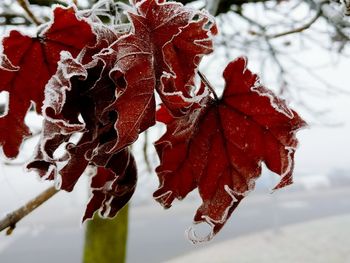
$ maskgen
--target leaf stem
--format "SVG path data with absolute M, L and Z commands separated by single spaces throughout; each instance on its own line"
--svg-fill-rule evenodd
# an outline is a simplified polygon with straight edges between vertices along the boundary
M 8 214 L 2 219 L 0 219 L 0 232 L 7 228 L 8 228 L 7 233 L 8 235 L 11 234 L 17 223 L 26 216 L 57 193 L 60 190 L 58 190 L 53 186 L 52 186 L 31 200 L 29 202 L 18 209 Z
M 216 93 L 215 90 L 208 80 L 204 74 L 199 71 L 198 70 L 198 74 L 200 77 L 202 82 L 203 82 L 213 95 L 216 101 L 219 101 L 219 98 Z
M 29 6 L 29 2 L 28 4 L 27 0 L 17 0 L 18 4 L 21 6 L 28 16 L 37 26 L 41 25 L 41 22 L 34 14 L 30 9 Z

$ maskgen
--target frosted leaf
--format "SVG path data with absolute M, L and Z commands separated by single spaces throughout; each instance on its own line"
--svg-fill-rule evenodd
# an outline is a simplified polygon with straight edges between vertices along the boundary
M 98 168 L 95 175 L 91 179 L 91 193 L 83 220 L 91 219 L 97 210 L 102 217 L 114 217 L 123 206 L 126 205 L 133 194 L 135 190 L 137 178 L 136 177 L 137 173 L 134 159 L 128 150 L 125 150 L 115 155 L 114 155 L 108 163 L 105 168 Z
M 7 57 L 5 54 L 0 54 L 0 69 L 8 71 L 18 71 L 19 69 L 19 67 L 18 66 L 14 66 L 11 62 Z
M 222 228 L 241 200 L 254 189 L 255 181 L 261 174 L 261 166 L 263 161 L 267 168 L 281 176 L 281 180 L 275 189 L 290 185 L 294 162 L 294 154 L 297 144 L 295 133 L 305 125 L 304 121 L 281 100 L 261 85 L 257 86 L 258 77 L 246 68 L 246 58 L 239 58 L 228 65 L 224 72 L 226 86 L 222 98 L 215 100 L 210 97 L 204 99 L 199 105 L 193 104 L 190 109 L 191 113 L 180 118 L 166 117 L 162 112 L 162 116 L 167 125 L 167 131 L 155 144 L 157 152 L 161 160 L 160 166 L 156 169 L 160 182 L 159 188 L 154 194 L 154 198 L 166 208 L 170 207 L 174 199 L 183 199 L 188 193 L 197 187 L 203 202 L 196 212 L 194 219 L 195 223 L 207 223 L 213 228 L 209 235 L 197 237 L 193 230 L 188 231 L 193 242 L 200 242 L 209 240 Z
M 68 51 L 76 56 L 85 46 L 95 44 L 96 38 L 88 23 L 77 18 L 74 8 L 65 8 L 60 6 L 56 6 L 53 11 L 54 16 L 51 21 L 43 26 L 46 28 L 39 28 L 35 36 L 31 37 L 15 30 L 11 31 L 2 41 L 3 51 L 0 56 L 0 83 L 1 91 L 9 91 L 9 105 L 7 114 L 0 118 L 0 142 L 7 157 L 16 157 L 23 140 L 23 139 L 31 135 L 29 129 L 23 121 L 32 104 L 40 115 L 43 99 L 44 101 L 44 88 L 51 76 L 55 74 L 61 51 Z M 32 69 L 35 64 L 35 70 Z M 75 37 L 77 34 L 79 38 Z

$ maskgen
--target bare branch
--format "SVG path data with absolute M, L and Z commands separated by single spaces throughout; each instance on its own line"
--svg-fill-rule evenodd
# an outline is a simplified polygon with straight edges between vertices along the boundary
M 46 190 L 33 199 L 28 202 L 28 203 L 16 210 L 8 214 L 2 219 L 0 221 L 0 232 L 7 228 L 9 228 L 7 232 L 7 234 L 11 234 L 17 223 L 26 216 L 57 193 L 59 190 L 58 191 L 55 187 L 51 187 Z
M 326 3 L 327 2 L 323 2 L 319 4 L 318 9 L 314 17 L 307 23 L 302 26 L 299 27 L 291 30 L 276 34 L 272 35 L 268 35 L 267 38 L 276 38 L 292 34 L 297 33 L 299 33 L 311 27 L 322 15 L 322 5 Z
M 34 14 L 31 10 L 29 6 L 29 2 L 28 4 L 27 0 L 17 0 L 18 3 L 23 9 L 29 17 L 36 25 L 40 25 L 41 23 L 41 22 Z
M 278 57 L 277 51 L 270 41 L 266 34 L 266 27 L 262 25 L 250 18 L 246 16 L 241 12 L 236 12 L 233 13 L 235 13 L 243 19 L 252 24 L 258 27 L 262 33 L 261 34 L 259 33 L 263 38 L 267 46 L 269 54 L 279 69 L 280 83 L 282 84 L 280 88 L 280 93 L 282 93 L 285 85 L 287 85 L 287 81 L 284 79 L 286 71 L 283 66 Z

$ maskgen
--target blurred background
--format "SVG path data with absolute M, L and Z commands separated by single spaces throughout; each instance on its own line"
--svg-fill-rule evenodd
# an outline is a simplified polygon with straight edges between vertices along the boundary
M 350 263 L 350 86 L 349 81 L 350 59 L 350 18 L 349 1 L 295 0 L 229 0 L 203 1 L 187 0 L 182 2 L 196 8 L 207 7 L 216 17 L 220 32 L 216 40 L 216 52 L 202 61 L 201 69 L 212 84 L 222 90 L 223 86 L 222 71 L 230 60 L 243 55 L 249 58 L 248 67 L 259 75 L 263 84 L 284 98 L 309 123 L 309 127 L 297 133 L 300 144 L 295 157 L 294 184 L 284 189 L 270 193 L 279 178 L 265 169 L 257 183 L 256 190 L 243 200 L 221 232 L 210 242 L 193 246 L 188 240 L 184 232 L 192 225 L 192 217 L 200 202 L 196 190 L 181 202 L 176 202 L 171 209 L 165 210 L 152 199 L 152 194 L 159 184 L 154 169 L 159 163 L 152 144 L 165 130 L 160 124 L 141 136 L 133 150 L 138 163 L 139 177 L 138 187 L 129 207 L 129 219 L 126 263 L 150 263 L 167 262 L 176 263 L 199 262 L 323 262 Z M 22 220 L 8 237 L 4 231 L 0 233 L 0 263 L 39 262 L 82 262 L 86 226 L 80 223 L 89 195 L 88 189 L 89 177 L 84 175 L 72 193 L 60 192 Z M 20 157 L 15 160 L 6 160 L 2 153 L 0 167 L 0 218 L 21 206 L 53 184 L 39 181 L 35 174 L 24 171 L 23 165 L 32 155 L 38 136 L 34 136 L 24 144 Z M 0 4 L 0 35 L 5 36 L 10 29 L 19 29 L 25 32 L 32 32 L 34 28 L 16 0 L 3 0 Z M 49 16 L 51 4 L 68 1 L 34 0 L 29 2 L 34 13 L 43 19 Z M 35 135 L 40 132 L 41 117 L 30 111 L 26 120 Z M 94 1 L 79 1 L 81 7 L 90 8 Z M 0 103 L 6 106 L 7 94 L 0 93 Z M 112 9 L 112 1 L 105 1 L 103 7 Z

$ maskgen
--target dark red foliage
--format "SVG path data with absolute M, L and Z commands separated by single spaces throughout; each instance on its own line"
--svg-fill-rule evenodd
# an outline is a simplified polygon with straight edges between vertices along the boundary
M 184 101 L 184 97 L 189 97 L 194 83 L 195 72 L 202 56 L 212 52 L 212 45 L 211 33 L 216 33 L 216 27 L 206 14 L 184 7 L 179 3 L 152 0 L 144 1 L 138 5 L 135 13 L 129 13 L 133 28 L 131 33 L 121 38 L 111 46 L 116 55 L 116 64 L 111 74 L 120 91 L 118 98 L 112 106 L 119 113 L 115 128 L 118 132 L 119 140 L 110 151 L 118 151 L 134 142 L 139 134 L 155 123 L 155 106 L 154 89 L 156 89 L 166 105 L 176 113 L 188 106 L 190 102 Z M 130 101 L 134 102 L 131 107 Z
M 57 71 L 46 87 L 46 97 L 43 108 L 43 113 L 46 118 L 43 131 L 43 135 L 35 157 L 26 167 L 38 171 L 40 176 L 51 180 L 55 179 L 61 189 L 72 191 L 76 183 L 88 166 L 96 166 L 97 172 L 91 181 L 92 196 L 88 204 L 83 220 L 91 218 L 96 210 L 100 210 L 102 215 L 112 217 L 128 202 L 134 191 L 136 184 L 136 168 L 134 160 L 127 149 L 113 155 L 104 150 L 110 143 L 115 144 L 118 137 L 113 127 L 116 120 L 116 112 L 110 106 L 116 98 L 116 86 L 109 76 L 110 71 L 114 65 L 115 59 L 112 54 L 101 53 L 93 55 L 94 61 L 84 64 L 84 55 L 74 59 L 71 54 L 64 52 L 61 57 Z M 60 158 L 53 156 L 61 145 L 65 145 L 65 153 Z M 78 132 L 80 137 L 76 143 L 69 142 Z M 112 36 L 109 42 L 114 42 Z M 92 48 L 88 52 L 93 53 Z
M 129 201 L 135 190 L 137 179 L 136 164 L 129 147 L 143 131 L 155 124 L 156 114 L 156 91 L 163 103 L 157 114 L 157 119 L 167 124 L 167 131 L 155 145 L 162 164 L 157 169 L 161 185 L 153 196 L 166 208 L 170 207 L 175 198 L 181 199 L 197 187 L 203 202 L 195 216 L 195 223 L 207 222 L 214 228 L 211 237 L 221 229 L 239 203 L 254 186 L 254 182 L 261 173 L 261 162 L 265 163 L 268 168 L 282 177 L 276 189 L 291 183 L 295 149 L 298 144 L 294 133 L 305 124 L 295 112 L 291 110 L 271 92 L 259 84 L 258 78 L 247 69 L 245 59 L 241 58 L 229 64 L 224 73 L 226 87 L 221 99 L 210 96 L 214 92 L 202 84 L 198 91 L 195 83 L 201 58 L 213 51 L 213 35 L 218 34 L 214 19 L 205 12 L 193 10 L 178 3 L 161 0 L 136 0 L 128 12 L 131 27 L 128 31 L 121 25 L 109 27 L 103 24 L 92 11 L 76 13 L 74 8 L 55 7 L 54 20 L 34 37 L 25 36 L 14 30 L 3 41 L 4 50 L 0 57 L 0 90 L 9 92 L 9 110 L 0 120 L 0 142 L 7 157 L 16 157 L 23 139 L 31 134 L 23 120 L 32 103 L 44 117 L 42 134 L 34 156 L 27 167 L 38 172 L 42 178 L 55 181 L 57 188 L 72 191 L 83 172 L 95 171 L 91 181 L 91 197 L 87 205 L 83 220 L 91 218 L 97 210 L 104 217 L 113 217 Z M 105 11 L 97 10 L 98 15 Z
M 166 133 L 155 145 L 162 164 L 156 169 L 160 180 L 160 187 L 154 194 L 155 199 L 161 203 L 165 208 L 169 208 L 175 198 L 180 200 L 197 187 L 203 201 L 194 218 L 196 223 L 206 222 L 213 226 L 213 234 L 217 233 L 222 227 L 238 204 L 245 195 L 254 188 L 254 181 L 261 175 L 261 162 L 263 161 L 270 170 L 282 176 L 283 184 L 276 187 L 279 188 L 290 183 L 294 163 L 293 158 L 297 143 L 295 132 L 305 125 L 297 113 L 289 109 L 283 101 L 278 99 L 274 94 L 259 84 L 258 77 L 246 69 L 246 62 L 245 58 L 239 58 L 228 65 L 224 73 L 226 85 L 222 98 L 218 101 L 208 97 L 201 102 L 202 107 L 194 109 L 191 114 L 180 118 L 175 118 L 168 124 Z
M 100 149 L 110 142 L 114 144 L 117 137 L 114 128 L 115 114 L 110 114 L 106 109 L 115 99 L 115 86 L 113 81 L 109 78 L 108 71 L 109 65 L 99 59 L 84 65 L 67 53 L 59 63 L 59 67 L 57 72 L 48 84 L 47 91 L 47 98 L 43 108 L 43 112 L 46 119 L 43 132 L 43 136 L 35 158 L 28 166 L 29 169 L 36 169 L 43 178 L 59 178 L 60 188 L 68 191 L 72 190 L 75 184 L 90 162 L 100 166 L 105 166 L 111 157 L 111 155 Z M 65 155 L 58 159 L 54 157 L 54 154 L 61 144 L 65 145 L 66 151 Z M 77 143 L 68 142 L 76 133 L 80 133 L 80 138 Z M 50 177 L 48 173 L 54 173 Z M 64 166 L 57 164 L 64 163 Z M 95 99 L 100 97 L 100 101 Z M 83 123 L 79 118 L 81 116 Z
M 32 103 L 34 104 L 38 113 L 41 113 L 42 102 L 44 98 L 44 88 L 47 82 L 56 71 L 58 62 L 60 58 L 60 52 L 64 50 L 71 52 L 74 56 L 81 52 L 82 49 L 90 45 L 95 45 L 96 37 L 88 23 L 83 20 L 78 19 L 73 8 L 56 7 L 54 11 L 54 19 L 52 24 L 48 24 L 44 30 L 39 31 L 35 37 L 31 37 L 24 35 L 17 31 L 11 31 L 9 36 L 3 39 L 3 52 L 7 59 L 17 70 L 9 70 L 0 66 L 0 91 L 9 91 L 9 102 L 8 111 L 6 115 L 0 118 L 0 143 L 3 147 L 5 155 L 12 158 L 17 156 L 23 139 L 29 136 L 30 132 L 28 128 L 24 123 L 24 118 Z
M 92 195 L 88 203 L 85 214 L 83 218 L 83 222 L 87 219 L 92 218 L 95 211 L 99 210 L 101 215 L 105 217 L 114 217 L 121 208 L 130 200 L 135 190 L 137 179 L 137 173 L 135 161 L 133 157 L 128 150 L 124 150 L 113 156 L 105 167 L 107 168 L 101 167 L 97 168 L 96 174 L 92 179 L 91 183 Z

